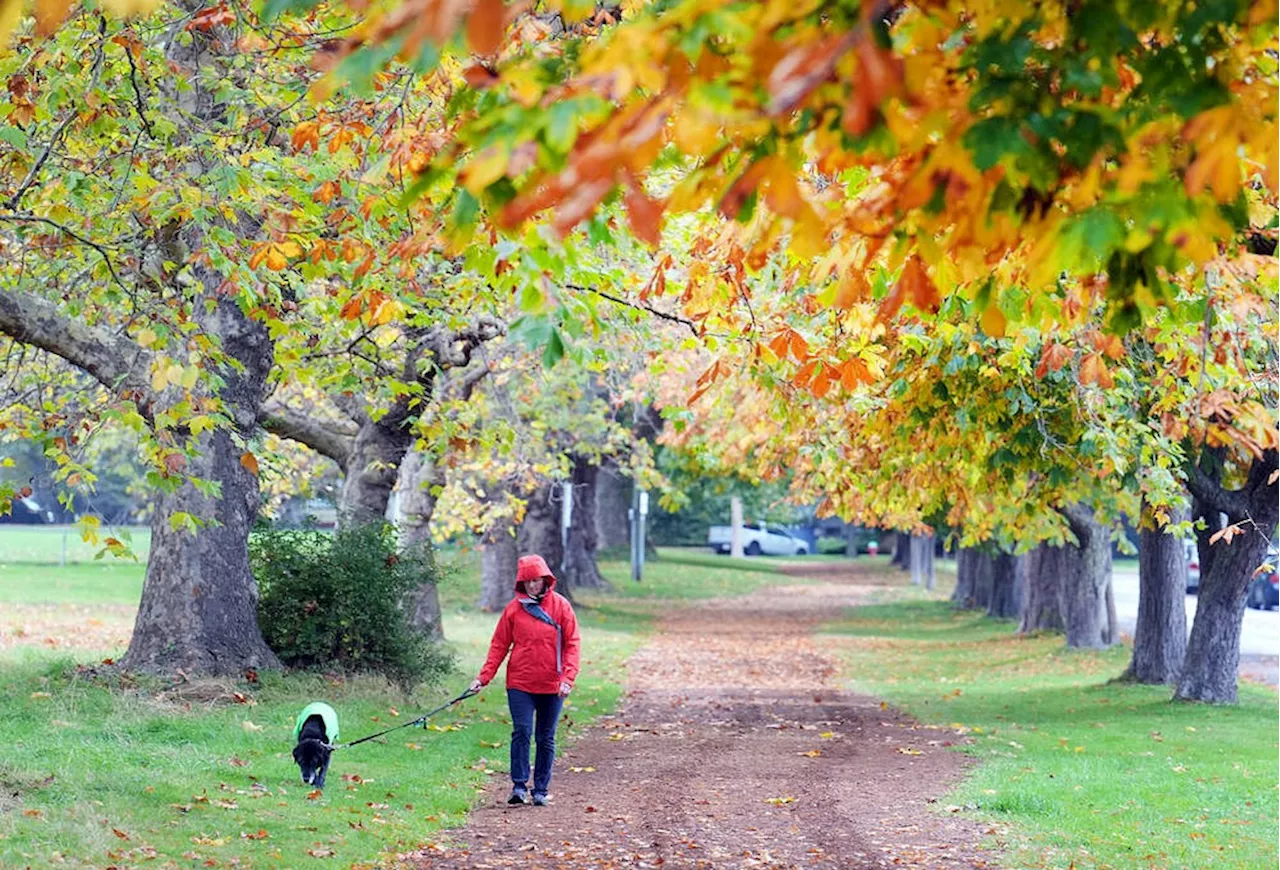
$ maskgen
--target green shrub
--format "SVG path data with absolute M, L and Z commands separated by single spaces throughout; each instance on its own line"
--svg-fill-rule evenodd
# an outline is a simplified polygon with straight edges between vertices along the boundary
M 259 622 L 266 641 L 286 665 L 304 669 L 334 669 L 381 674 L 408 689 L 420 682 L 437 678 L 452 668 L 451 658 L 441 644 L 431 642 L 409 624 L 406 597 L 424 582 L 437 583 L 441 575 L 430 550 L 398 552 L 392 527 L 377 524 L 331 534 L 315 530 L 256 530 L 250 537 L 250 562 L 259 587 Z

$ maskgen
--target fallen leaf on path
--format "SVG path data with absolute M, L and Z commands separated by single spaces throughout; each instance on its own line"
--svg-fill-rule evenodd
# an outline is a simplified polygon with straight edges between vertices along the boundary
M 909 755 L 922 755 L 923 751 L 910 747 L 898 747 L 897 751 L 902 754 Z
M 798 752 L 797 754 L 801 756 L 806 757 L 813 758 L 820 757 L 822 754 L 821 750 L 816 749 L 805 752 Z
M 790 796 L 785 796 L 781 797 L 766 798 L 764 802 L 779 806 L 793 803 L 797 801 L 797 798 Z

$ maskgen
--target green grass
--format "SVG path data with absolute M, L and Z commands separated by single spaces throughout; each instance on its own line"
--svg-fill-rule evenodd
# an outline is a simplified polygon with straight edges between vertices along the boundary
M 509 723 L 500 673 L 488 690 L 437 717 L 428 731 L 406 729 L 335 755 L 324 796 L 310 801 L 290 755 L 293 718 L 308 701 L 323 697 L 339 710 L 345 740 L 360 738 L 434 706 L 466 686 L 483 659 L 496 616 L 478 611 L 479 559 L 473 550 L 445 550 L 440 560 L 452 570 L 441 588 L 446 634 L 457 655 L 459 669 L 440 684 L 407 697 L 378 679 L 263 674 L 260 686 L 233 679 L 169 688 L 161 684 L 123 684 L 110 668 L 99 678 L 64 656 L 28 646 L 0 655 L 0 732 L 8 736 L 0 760 L 0 866 L 46 866 L 65 860 L 95 865 L 233 863 L 255 866 L 296 866 L 331 852 L 340 867 L 375 861 L 383 852 L 413 849 L 462 821 L 490 776 L 503 777 L 508 766 Z M 665 560 L 647 565 L 644 584 L 631 584 L 623 562 L 604 565 L 618 592 L 580 596 L 579 618 L 583 633 L 583 670 L 566 708 L 562 736 L 566 741 L 599 714 L 615 709 L 624 682 L 626 657 L 643 642 L 659 597 L 694 598 L 745 593 L 783 576 Z M 62 568 L 25 564 L 0 566 L 0 601 L 16 603 L 137 604 L 143 571 L 140 565 L 106 561 Z M 80 662 L 95 662 L 122 649 L 81 653 Z
M 983 818 L 1003 825 L 1012 845 L 1009 866 L 1137 868 L 1174 867 L 1274 867 L 1277 863 L 1277 725 L 1275 692 L 1244 684 L 1237 707 L 1171 704 L 1169 688 L 1107 683 L 1128 663 L 1127 647 L 1098 652 L 1066 651 L 1060 636 L 1016 637 L 1011 624 L 953 610 L 944 602 L 912 602 L 859 608 L 825 630 L 844 639 L 844 657 L 855 687 L 905 709 L 927 726 L 920 740 L 958 739 L 947 732 L 962 732 L 973 742 L 965 749 L 983 762 L 947 801 L 974 809 Z
M 0 603 L 20 604 L 65 603 L 138 605 L 146 568 L 142 564 L 108 558 L 99 563 L 71 564 L 64 567 L 33 564 L 0 565 Z
M 100 541 L 97 545 L 84 542 L 77 527 L 68 525 L 46 526 L 7 525 L 0 525 L 0 566 L 16 564 L 37 564 L 54 565 L 96 562 L 95 556 L 105 548 L 101 542 L 111 535 L 127 544 L 139 560 L 146 560 L 150 544 L 150 531 L 148 527 L 102 527 L 99 532 Z M 103 556 L 103 561 L 112 561 L 110 554 Z

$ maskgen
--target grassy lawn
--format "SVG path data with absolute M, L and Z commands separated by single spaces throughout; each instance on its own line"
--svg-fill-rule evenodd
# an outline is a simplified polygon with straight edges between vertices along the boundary
M 0 524 L 0 565 L 25 564 L 52 564 L 93 563 L 97 554 L 104 549 L 102 544 L 92 545 L 83 541 L 78 527 L 69 525 L 33 526 Z M 147 526 L 131 527 L 104 527 L 100 531 L 100 539 L 113 536 L 127 544 L 140 560 L 146 560 L 150 544 L 150 530 Z
M 1128 663 L 1127 647 L 1100 652 L 1066 651 L 1059 636 L 1016 638 L 1012 624 L 954 611 L 944 602 L 917 601 L 859 608 L 826 628 L 841 649 L 854 687 L 908 710 L 926 726 L 920 740 L 971 740 L 965 750 L 983 761 L 949 801 L 999 825 L 1011 848 L 1010 867 L 1203 868 L 1210 867 L 1257 868 L 1277 866 L 1277 755 L 1279 751 L 1275 691 L 1243 684 L 1238 707 L 1171 704 L 1169 688 L 1106 683 Z
M 229 680 L 171 683 L 122 681 L 112 668 L 95 675 L 93 664 L 124 649 L 90 647 L 68 654 L 36 645 L 12 647 L 0 655 L 0 727 L 9 739 L 0 762 L 0 866 L 47 866 L 65 861 L 95 866 L 139 864 L 297 866 L 318 857 L 332 857 L 342 866 L 369 864 L 384 853 L 417 848 L 442 828 L 459 825 L 491 776 L 506 777 L 509 730 L 501 673 L 484 693 L 435 717 L 426 730 L 405 729 L 335 755 L 324 794 L 313 799 L 298 778 L 291 756 L 293 718 L 309 700 L 327 699 L 340 713 L 344 741 L 399 723 L 456 695 L 479 669 L 496 616 L 478 611 L 478 556 L 472 551 L 446 551 L 441 558 L 454 569 L 441 589 L 446 634 L 457 655 L 458 671 L 408 697 L 378 679 L 331 676 L 262 674 L 260 684 Z M 566 741 L 598 715 L 615 708 L 625 676 L 625 658 L 643 642 L 658 595 L 701 597 L 747 591 L 781 577 L 665 561 L 649 564 L 643 586 L 629 583 L 626 564 L 605 564 L 620 594 L 583 596 L 578 611 L 584 637 L 583 671 L 565 710 L 561 736 Z M 94 612 L 136 607 L 143 573 L 140 565 L 108 561 L 64 567 L 0 564 L 0 601 L 29 610 L 86 607 Z

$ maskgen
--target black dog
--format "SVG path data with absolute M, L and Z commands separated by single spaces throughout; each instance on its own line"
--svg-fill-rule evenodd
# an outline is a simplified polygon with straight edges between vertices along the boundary
M 307 707 L 300 716 L 295 732 L 296 744 L 293 750 L 293 758 L 299 766 L 303 782 L 318 789 L 323 789 L 333 747 L 337 739 L 336 714 L 329 706 L 319 702 Z M 330 736 L 326 722 L 327 717 L 335 733 Z

